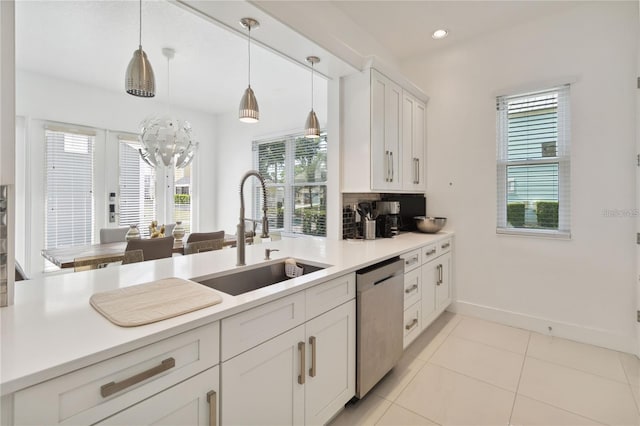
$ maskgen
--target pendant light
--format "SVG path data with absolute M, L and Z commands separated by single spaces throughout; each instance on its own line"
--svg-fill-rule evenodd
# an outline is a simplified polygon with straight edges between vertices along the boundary
M 240 102 L 239 111 L 239 120 L 248 123 L 254 123 L 259 121 L 259 107 L 254 93 L 250 85 L 251 67 L 251 55 L 250 51 L 251 41 L 251 29 L 259 27 L 259 22 L 252 18 L 243 18 L 240 22 L 241 25 L 248 30 L 248 86 Z
M 132 95 L 140 97 L 155 97 L 155 79 L 153 71 L 146 54 L 143 50 L 141 45 L 142 23 L 142 0 L 140 0 L 139 47 L 133 54 L 132 58 L 128 65 L 125 78 L 125 88 L 126 92 Z
M 175 57 L 175 50 L 167 47 L 162 49 L 162 53 L 167 59 L 167 114 L 149 117 L 141 124 L 140 139 L 143 146 L 139 151 L 143 160 L 153 167 L 160 166 L 182 168 L 188 166 L 193 159 L 198 143 L 193 141 L 191 124 L 187 121 L 182 120 L 172 115 L 171 106 L 170 77 L 170 61 Z
M 320 61 L 319 57 L 314 56 L 310 56 L 305 59 L 311 64 L 311 110 L 308 115 L 305 125 L 305 136 L 308 138 L 320 138 L 320 127 L 318 119 L 316 114 L 313 108 L 313 87 L 314 65 Z

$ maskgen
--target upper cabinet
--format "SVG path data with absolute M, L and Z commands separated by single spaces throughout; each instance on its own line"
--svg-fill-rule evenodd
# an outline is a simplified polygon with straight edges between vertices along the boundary
M 425 190 L 425 103 L 410 93 L 400 85 L 378 71 L 372 68 L 343 78 L 341 108 L 343 137 L 342 192 L 421 192 Z
M 403 99 L 402 118 L 403 122 L 402 129 L 402 142 L 403 158 L 402 168 L 403 172 L 402 177 L 402 189 L 417 192 L 421 192 L 425 191 L 425 168 L 426 164 L 425 157 L 425 129 L 426 113 L 425 104 L 412 95 L 405 91 L 403 94 Z

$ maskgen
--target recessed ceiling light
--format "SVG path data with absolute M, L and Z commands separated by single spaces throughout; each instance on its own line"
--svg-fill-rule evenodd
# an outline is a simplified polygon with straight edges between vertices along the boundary
M 444 29 L 439 29 L 435 31 L 434 31 L 432 35 L 432 38 L 437 40 L 440 39 L 447 37 L 448 33 L 448 31 Z

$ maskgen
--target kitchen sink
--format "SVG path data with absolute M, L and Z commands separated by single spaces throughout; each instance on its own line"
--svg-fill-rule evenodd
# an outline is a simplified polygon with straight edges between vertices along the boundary
M 235 296 L 291 279 L 285 275 L 285 262 L 283 260 L 277 262 L 255 268 L 247 269 L 208 279 L 194 279 L 194 281 L 219 291 Z M 313 264 L 303 261 L 297 261 L 297 265 L 303 268 L 303 275 L 305 275 L 324 269 L 330 265 Z

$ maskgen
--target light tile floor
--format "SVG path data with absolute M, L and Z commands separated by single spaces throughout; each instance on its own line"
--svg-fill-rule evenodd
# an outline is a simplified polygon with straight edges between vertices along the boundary
M 513 425 L 568 426 L 605 424 L 612 425 L 640 425 L 640 360 L 635 356 L 460 315 L 445 312 L 408 348 L 400 362 L 363 400 L 350 404 L 332 421 L 331 426 L 356 425 Z

